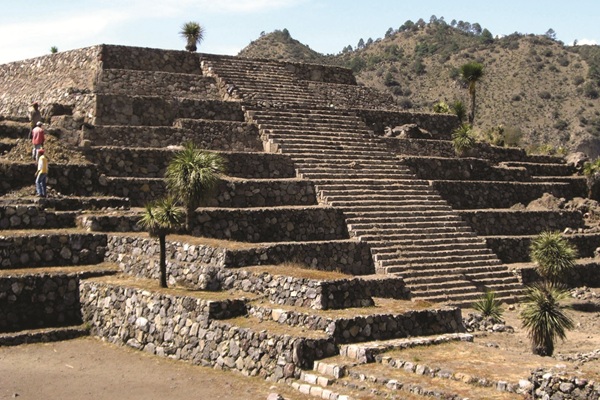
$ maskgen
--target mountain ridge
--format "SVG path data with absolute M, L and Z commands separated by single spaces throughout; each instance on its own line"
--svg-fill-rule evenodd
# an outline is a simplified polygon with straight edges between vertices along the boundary
M 265 34 L 240 51 L 239 56 L 287 61 L 327 64 L 351 68 L 355 73 L 358 83 L 391 94 L 399 107 L 418 112 L 432 112 L 434 105 L 439 102 L 449 103 L 459 100 L 468 105 L 468 93 L 458 71 L 461 65 L 473 61 L 484 64 L 484 75 L 477 87 L 477 108 L 474 127 L 481 138 L 490 138 L 499 127 L 514 137 L 520 138 L 519 145 L 533 152 L 551 153 L 581 151 L 593 158 L 600 156 L 600 101 L 598 97 L 600 77 L 600 46 L 566 46 L 553 38 L 552 32 L 541 35 L 527 35 L 516 33 L 500 38 L 492 37 L 491 33 L 477 24 L 449 25 L 439 19 L 433 22 L 413 24 L 409 21 L 395 31 L 390 28 L 384 38 L 359 42 L 357 48 L 346 47 L 337 55 L 323 55 L 294 39 L 286 29 Z

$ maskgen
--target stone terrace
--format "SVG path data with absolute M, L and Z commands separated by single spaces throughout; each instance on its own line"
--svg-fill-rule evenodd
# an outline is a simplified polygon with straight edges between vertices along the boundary
M 57 339 L 86 333 L 78 324 L 87 322 L 95 335 L 156 354 L 292 383 L 301 391 L 329 399 L 361 397 L 345 386 L 319 388 L 317 381 L 338 379 L 344 374 L 309 374 L 306 369 L 337 368 L 334 362 L 315 362 L 339 354 L 354 357 L 371 348 L 400 348 L 408 344 L 397 339 L 419 336 L 409 346 L 464 339 L 460 309 L 449 305 L 466 305 L 492 289 L 506 302 L 521 298 L 523 278 L 511 271 L 509 264 L 526 261 L 526 248 L 532 236 L 546 229 L 582 228 L 586 225 L 580 212 L 527 211 L 510 208 L 517 203 L 525 204 L 548 193 L 568 199 L 586 194 L 585 182 L 557 158 L 528 156 L 520 150 L 481 146 L 476 158 L 456 158 L 448 137 L 459 122 L 452 116 L 407 113 L 393 108 L 389 97 L 357 85 L 351 71 L 341 68 L 162 50 L 103 45 L 0 66 L 0 90 L 11 94 L 0 99 L 0 117 L 17 122 L 26 121 L 26 105 L 37 99 L 47 120 L 66 144 L 86 158 L 86 165 L 54 164 L 50 185 L 64 195 L 42 200 L 10 194 L 29 183 L 33 165 L 0 160 L 3 173 L 0 218 L 0 332 L 52 326 L 73 326 L 72 335 L 59 331 Z M 158 242 L 139 231 L 140 207 L 166 193 L 162 175 L 175 150 L 186 141 L 223 155 L 228 161 L 228 173 L 221 178 L 216 197 L 195 212 L 191 234 L 168 237 L 168 270 L 170 289 L 157 289 Z M 411 123 L 428 132 L 420 138 L 388 137 L 383 129 Z M 600 235 L 571 235 L 585 258 L 600 244 Z M 19 124 L 0 126 L 7 151 L 24 135 Z M 9 342 L 36 340 L 40 336 L 26 331 Z M 46 89 L 40 97 L 35 76 L 44 76 Z M 423 307 L 424 302 L 445 302 L 445 306 Z M 431 395 L 427 389 L 412 390 L 417 395 Z M 403 384 L 379 390 L 392 393 Z M 390 340 L 384 344 L 369 344 L 375 340 Z M 68 71 L 77 65 L 77 76 Z

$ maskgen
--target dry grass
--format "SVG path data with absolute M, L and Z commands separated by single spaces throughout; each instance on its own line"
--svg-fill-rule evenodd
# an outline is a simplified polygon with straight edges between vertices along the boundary
M 263 331 L 267 331 L 271 334 L 278 335 L 287 335 L 295 337 L 299 337 L 315 339 L 324 339 L 330 337 L 323 331 L 314 330 L 282 324 L 276 322 L 268 319 L 261 320 L 250 316 L 243 316 L 226 320 L 226 322 L 238 327 L 249 329 L 256 332 Z
M 259 296 L 249 293 L 230 290 L 214 292 L 208 291 L 198 291 L 181 288 L 161 288 L 158 280 L 131 277 L 123 274 L 88 279 L 90 281 L 119 286 L 154 292 L 167 295 L 192 297 L 203 300 L 212 300 L 217 301 L 237 299 L 246 299 L 251 300 Z
M 6 277 L 7 276 L 17 276 L 37 274 L 69 274 L 102 271 L 113 271 L 117 272 L 120 271 L 118 265 L 111 263 L 100 263 L 102 264 L 90 265 L 60 266 L 44 267 L 28 268 L 16 269 L 0 270 L 0 276 Z
M 282 263 L 284 264 L 259 266 L 251 266 L 242 268 L 240 269 L 255 273 L 267 273 L 271 275 L 282 276 L 288 276 L 298 278 L 317 280 L 327 280 L 350 279 L 355 276 L 334 271 L 326 271 L 311 269 L 302 264 L 296 263 Z

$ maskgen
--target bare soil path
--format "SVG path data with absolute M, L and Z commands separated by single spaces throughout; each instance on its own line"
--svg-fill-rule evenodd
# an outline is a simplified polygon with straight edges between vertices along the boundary
M 241 399 L 256 400 L 265 400 L 271 392 L 280 393 L 287 399 L 309 399 L 285 385 L 276 385 L 258 378 L 249 378 L 237 373 L 220 371 L 154 356 L 135 350 L 106 343 L 94 338 L 89 337 L 55 343 L 22 345 L 13 347 L 0 347 L 0 399 L 38 400 L 43 399 L 79 400 L 84 399 L 105 400 L 122 399 L 133 400 L 186 399 L 237 400 Z

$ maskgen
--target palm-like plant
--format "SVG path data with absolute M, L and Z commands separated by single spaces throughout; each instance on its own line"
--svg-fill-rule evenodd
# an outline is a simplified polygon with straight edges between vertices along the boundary
M 469 123 L 472 125 L 474 121 L 476 100 L 476 86 L 477 82 L 481 79 L 484 73 L 482 64 L 475 62 L 470 62 L 465 64 L 460 67 L 460 74 L 462 78 L 468 85 L 469 94 L 471 98 L 471 108 L 469 116 Z
M 219 179 L 220 175 L 225 172 L 226 162 L 224 158 L 216 153 L 199 150 L 193 143 L 189 143 L 184 146 L 184 149 L 177 153 L 171 161 L 167 168 L 165 175 L 168 192 L 180 201 L 185 206 L 186 212 L 186 229 L 191 230 L 191 219 L 195 210 L 207 197 L 211 195 Z
M 452 133 L 452 141 L 455 151 L 458 156 L 462 156 L 471 149 L 475 146 L 476 142 L 474 135 L 473 135 L 471 126 L 467 124 L 463 124 Z
M 539 285 L 529 288 L 524 309 L 521 313 L 523 327 L 528 330 L 528 336 L 531 341 L 533 353 L 542 356 L 551 356 L 554 351 L 554 344 L 557 338 L 564 340 L 566 337 L 566 330 L 574 328 L 573 320 L 566 314 L 559 304 L 559 300 L 563 299 L 568 296 L 568 292 L 545 283 Z
M 530 254 L 531 258 L 537 265 L 537 269 L 542 278 L 554 284 L 562 282 L 569 272 L 573 270 L 574 266 L 574 261 L 577 256 L 577 249 L 572 245 L 558 232 L 545 231 L 534 238 L 530 245 Z
M 466 110 L 463 102 L 459 100 L 455 100 L 450 106 L 451 109 L 458 118 L 460 123 L 463 123 L 464 120 L 466 115 Z
M 166 259 L 166 235 L 175 231 L 180 227 L 183 221 L 184 215 L 183 209 L 177 206 L 175 200 L 171 197 L 164 198 L 155 202 L 146 204 L 144 213 L 138 222 L 139 225 L 148 230 L 150 235 L 159 239 L 160 253 L 160 260 L 159 264 L 160 274 L 160 286 L 166 288 L 167 284 Z
M 181 28 L 180 35 L 186 39 L 187 43 L 185 49 L 190 52 L 194 52 L 197 50 L 197 46 L 204 38 L 204 29 L 201 25 L 196 22 L 191 21 L 183 24 Z
M 500 321 L 503 313 L 503 309 L 500 305 L 500 303 L 496 298 L 495 292 L 490 290 L 486 292 L 484 296 L 473 304 L 472 307 L 476 310 L 480 312 L 484 317 L 490 317 L 493 321 L 498 322 Z

